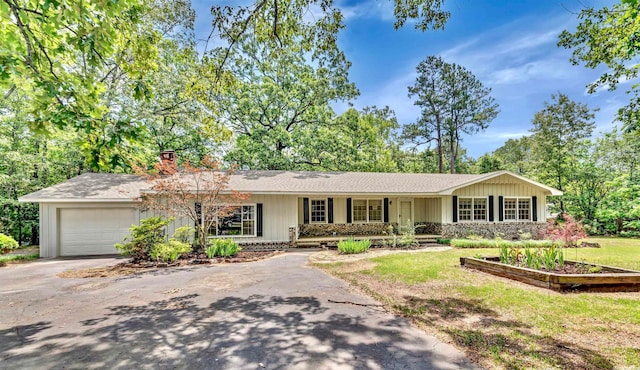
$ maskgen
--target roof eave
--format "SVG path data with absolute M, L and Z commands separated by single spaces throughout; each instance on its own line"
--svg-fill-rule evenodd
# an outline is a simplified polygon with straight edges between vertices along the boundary
M 137 201 L 132 198 L 62 198 L 58 199 L 54 198 L 28 198 L 20 197 L 17 202 L 24 203 L 103 203 L 134 203 Z

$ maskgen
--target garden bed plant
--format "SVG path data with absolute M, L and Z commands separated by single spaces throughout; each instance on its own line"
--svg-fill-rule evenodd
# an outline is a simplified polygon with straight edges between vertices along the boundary
M 563 222 L 550 221 L 547 235 L 554 241 L 551 246 L 544 248 L 521 248 L 516 244 L 504 243 L 500 245 L 499 256 L 495 257 L 485 257 L 477 255 L 473 258 L 461 258 L 460 262 L 462 266 L 531 284 L 559 291 L 570 290 L 603 291 L 640 291 L 640 272 L 595 264 L 566 260 L 564 246 L 577 246 L 580 237 L 584 236 L 582 229 L 570 216 L 562 215 Z
M 126 238 L 124 243 L 115 245 L 122 255 L 130 257 L 129 261 L 117 265 L 126 268 L 143 268 L 162 267 L 229 262 L 249 262 L 269 257 L 282 252 L 276 251 L 243 251 L 233 239 L 227 238 L 209 238 L 207 248 L 203 251 L 194 250 L 191 244 L 194 239 L 195 228 L 188 226 L 179 227 L 168 241 L 164 233 L 166 228 L 172 220 L 159 217 L 150 217 L 142 220 L 139 225 L 135 225 L 130 228 L 131 232 L 130 238 Z

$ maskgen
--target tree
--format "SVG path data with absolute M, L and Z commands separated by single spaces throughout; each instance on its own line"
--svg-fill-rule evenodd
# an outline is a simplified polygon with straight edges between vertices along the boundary
M 593 121 L 595 114 L 584 104 L 570 100 L 568 96 L 560 93 L 552 96 L 552 103 L 545 102 L 543 109 L 535 114 L 532 122 L 534 127 L 531 129 L 532 159 L 538 170 L 538 178 L 543 182 L 552 185 L 560 190 L 565 190 L 567 182 L 575 168 L 576 161 L 576 153 L 583 144 L 583 140 L 590 136 L 595 126 Z M 564 204 L 561 199 L 560 208 L 564 212 Z
M 523 175 L 529 173 L 531 170 L 530 158 L 531 160 L 531 140 L 530 136 L 524 136 L 517 139 L 508 139 L 503 146 L 497 149 L 493 152 L 493 156 L 498 160 L 502 162 L 503 168 L 512 172 Z
M 319 169 L 337 171 L 388 172 L 394 170 L 394 163 L 392 159 L 391 142 L 392 132 L 399 127 L 394 114 L 389 108 L 366 107 L 360 111 L 351 108 L 335 118 L 328 124 L 320 127 L 313 137 L 315 144 L 306 145 L 299 150 L 305 158 L 315 158 L 318 164 L 307 169 Z
M 54 130 L 48 138 L 35 134 L 29 130 L 30 113 L 22 108 L 27 97 L 16 91 L 11 97 L 0 101 L 0 231 L 11 235 L 20 242 L 27 242 L 38 245 L 38 204 L 18 203 L 18 197 L 65 180 L 81 173 L 85 170 L 83 157 L 75 144 L 77 137 L 76 133 Z
M 249 194 L 236 192 L 230 189 L 228 184 L 234 169 L 221 170 L 221 163 L 206 156 L 201 162 L 199 167 L 194 167 L 187 160 L 179 168 L 174 161 L 163 161 L 156 164 L 154 170 L 150 171 L 143 167 L 136 167 L 136 173 L 142 176 L 148 181 L 150 192 L 142 196 L 141 205 L 142 209 L 152 209 L 167 215 L 188 218 L 196 225 L 197 235 L 197 241 L 200 251 L 206 250 L 208 240 L 209 230 L 216 225 L 217 220 L 231 215 L 233 211 L 233 205 L 248 199 Z
M 485 154 L 480 156 L 477 161 L 475 165 L 475 170 L 474 172 L 482 174 L 483 173 L 487 173 L 502 170 L 505 166 L 501 159 L 493 154 Z
M 640 53 L 640 24 L 639 9 L 637 0 L 622 0 L 622 2 L 609 7 L 598 9 L 592 7 L 582 10 L 578 16 L 580 23 L 575 32 L 562 31 L 558 45 L 573 50 L 571 61 L 575 66 L 582 63 L 587 67 L 593 69 L 604 64 L 609 68 L 598 80 L 588 85 L 588 90 L 590 94 L 600 89 L 615 90 L 619 84 L 635 79 L 640 71 L 640 65 L 635 62 Z M 630 91 L 633 95 L 629 104 L 618 111 L 618 119 L 625 123 L 626 128 L 630 130 L 636 130 L 640 129 L 638 125 L 640 118 L 640 97 L 638 93 L 638 85 L 634 84 Z
M 459 65 L 447 63 L 439 57 L 430 56 L 419 64 L 417 68 L 418 76 L 415 84 L 409 87 L 409 97 L 416 97 L 415 105 L 420 106 L 422 113 L 418 121 L 403 128 L 404 136 L 418 145 L 435 143 L 438 153 L 438 170 L 442 174 L 444 157 L 448 156 L 450 173 L 455 173 L 455 166 L 459 151 L 462 134 L 472 134 L 487 128 L 489 124 L 498 114 L 498 106 L 490 95 L 491 89 L 485 87 L 470 71 Z
M 53 126 L 62 129 L 71 127 L 81 130 L 90 130 L 100 126 L 107 109 L 100 100 L 105 80 L 118 71 L 124 71 L 131 77 L 133 95 L 138 98 L 148 96 L 150 90 L 146 82 L 146 71 L 155 69 L 155 45 L 159 38 L 159 33 L 141 22 L 141 17 L 147 9 L 141 0 L 88 2 L 80 0 L 51 1 L 47 0 L 28 1 L 1 0 L 0 8 L 0 43 L 3 47 L 0 52 L 1 69 L 0 76 L 0 87 L 5 98 L 18 91 L 30 97 L 30 110 L 35 114 L 31 126 L 37 131 L 49 131 Z
M 217 103 L 223 119 L 236 135 L 236 146 L 226 155 L 227 160 L 256 169 L 299 169 L 303 167 L 320 167 L 317 156 L 323 149 L 316 135 L 333 122 L 335 115 L 331 106 L 332 102 L 349 100 L 358 94 L 355 85 L 348 80 L 349 63 L 342 52 L 334 45 L 327 49 L 307 50 L 304 45 L 306 34 L 300 33 L 295 37 L 300 43 L 293 43 L 285 48 L 269 42 L 263 42 L 251 33 L 238 40 L 233 52 L 228 55 L 231 73 L 234 77 L 233 88 L 220 93 Z M 318 20 L 315 25 L 325 27 L 323 20 Z M 341 24 L 332 24 L 330 29 L 339 28 Z M 257 27 L 252 24 L 246 27 Z
M 612 176 L 612 168 L 609 167 L 601 154 L 604 151 L 599 142 L 593 143 L 588 140 L 583 140 L 579 147 L 575 149 L 572 160 L 573 164 L 571 170 L 567 175 L 565 191 L 563 198 L 567 210 L 575 216 L 581 219 L 585 225 L 596 226 L 596 212 L 602 200 L 606 195 L 610 189 L 607 183 Z

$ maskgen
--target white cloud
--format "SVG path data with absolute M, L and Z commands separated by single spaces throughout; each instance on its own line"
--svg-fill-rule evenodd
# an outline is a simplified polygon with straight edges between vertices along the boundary
M 337 6 L 346 21 L 360 18 L 365 19 L 377 19 L 385 21 L 394 21 L 393 8 L 392 1 L 376 0 L 367 0 L 353 5 L 346 5 L 339 1 Z

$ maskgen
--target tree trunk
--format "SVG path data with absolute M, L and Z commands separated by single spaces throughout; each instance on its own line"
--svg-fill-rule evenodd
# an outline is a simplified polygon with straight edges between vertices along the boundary
M 443 156 L 442 139 L 440 131 L 438 130 L 437 144 L 438 156 L 438 171 L 439 173 L 443 173 L 443 163 L 444 159 Z
M 452 136 L 450 139 L 450 149 L 449 147 L 450 153 L 450 161 L 449 159 L 450 165 L 450 173 L 453 174 L 455 173 L 455 165 L 456 155 L 454 147 L 455 144 Z
M 38 225 L 32 225 L 31 228 L 30 245 L 39 245 L 39 229 Z

